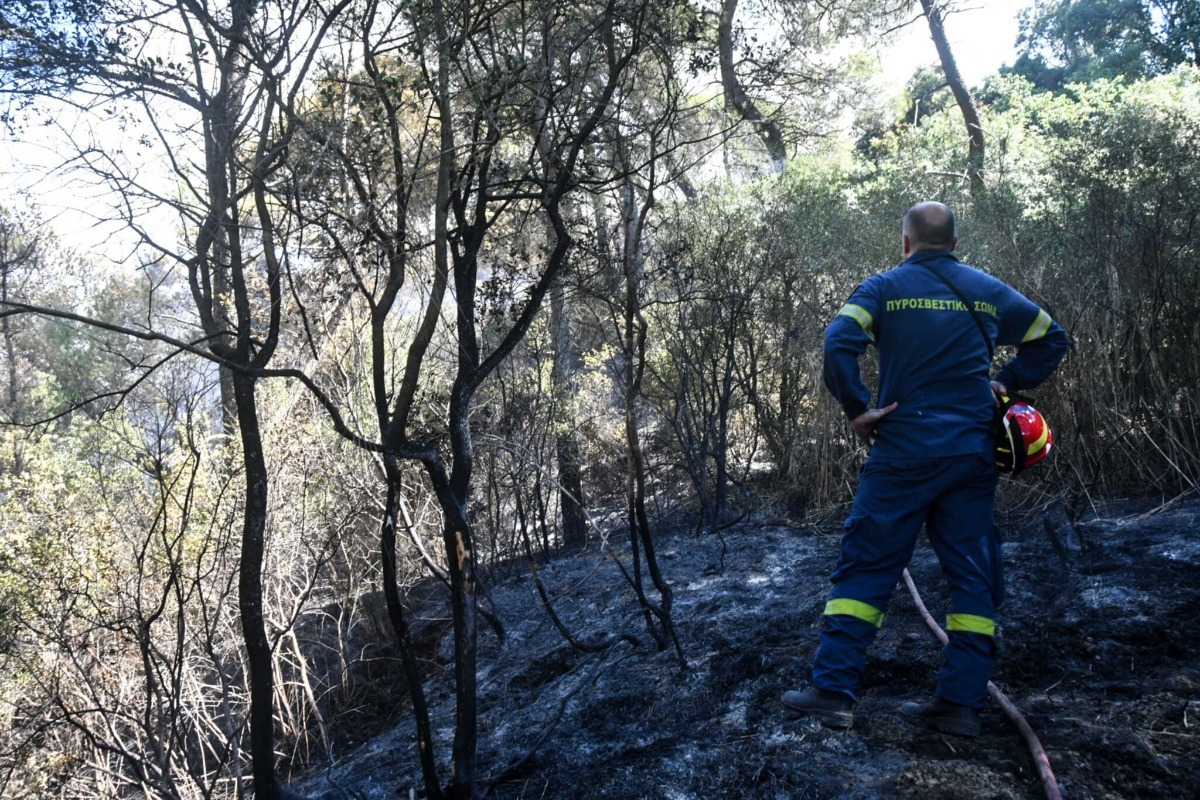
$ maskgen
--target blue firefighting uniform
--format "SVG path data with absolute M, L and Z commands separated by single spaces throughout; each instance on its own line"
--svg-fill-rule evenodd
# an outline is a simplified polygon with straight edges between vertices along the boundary
M 999 552 L 993 517 L 997 481 L 992 424 L 994 405 L 989 383 L 990 353 L 978 325 L 957 295 L 929 267 L 935 267 L 972 303 L 994 345 L 1017 345 L 1017 354 L 994 378 L 1013 392 L 1031 389 L 1048 377 L 1066 353 L 1069 337 L 1046 312 L 1000 280 L 957 261 L 949 250 L 922 250 L 892 269 L 867 279 L 854 292 L 825 331 L 824 381 L 851 420 L 868 410 L 872 395 L 860 376 L 859 359 L 870 344 L 876 346 L 879 367 L 877 408 L 899 402 L 895 411 L 880 420 L 844 532 L 813 671 L 813 686 L 857 699 L 866 662 L 866 651 L 882 624 L 888 601 L 911 556 L 923 523 L 949 586 L 948 635 L 935 693 L 944 700 L 975 708 L 984 707 L 995 649 L 995 609 L 999 588 Z

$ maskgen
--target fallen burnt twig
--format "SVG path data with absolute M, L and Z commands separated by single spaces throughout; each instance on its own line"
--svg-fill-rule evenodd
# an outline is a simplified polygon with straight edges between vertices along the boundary
M 1021 712 L 994 683 L 989 681 L 988 686 L 989 694 L 1019 730 L 1029 749 L 1038 771 L 1046 797 L 1050 800 L 1063 800 L 1050 764 L 1048 757 L 1037 736 Z M 903 577 L 918 610 L 927 625 L 942 644 L 946 645 L 949 641 L 948 636 L 931 615 L 923 601 L 907 567 L 903 572 Z

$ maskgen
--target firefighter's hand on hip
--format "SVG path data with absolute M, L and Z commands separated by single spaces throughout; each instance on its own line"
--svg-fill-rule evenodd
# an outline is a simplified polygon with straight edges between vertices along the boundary
M 851 425 L 856 435 L 867 448 L 871 447 L 876 435 L 876 428 L 880 420 L 895 410 L 899 406 L 898 402 L 894 402 L 886 407 L 870 409 L 852 420 Z

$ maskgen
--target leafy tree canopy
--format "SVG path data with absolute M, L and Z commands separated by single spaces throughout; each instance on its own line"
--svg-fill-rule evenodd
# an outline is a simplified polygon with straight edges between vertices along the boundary
M 0 67 L 18 87 L 40 79 L 48 79 L 53 76 L 65 77 L 69 86 L 69 72 L 104 48 L 116 47 L 115 42 L 109 39 L 102 22 L 106 4 L 100 0 L 66 0 L 62 2 L 44 2 L 40 0 L 10 0 L 0 6 Z
M 1183 63 L 1196 64 L 1200 48 L 1200 5 L 1191 0 L 1037 0 L 1021 14 L 1017 61 L 1007 71 L 1027 78 L 1042 90 L 1058 91 L 1068 84 L 1121 77 L 1132 79 L 1166 74 Z

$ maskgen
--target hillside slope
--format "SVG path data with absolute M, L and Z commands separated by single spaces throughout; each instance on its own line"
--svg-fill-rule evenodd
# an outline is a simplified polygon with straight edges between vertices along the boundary
M 599 654 L 584 654 L 570 647 L 542 612 L 529 574 L 503 580 L 491 592 L 508 635 L 503 645 L 487 630 L 481 641 L 480 775 L 495 774 L 528 754 L 521 766 L 490 787 L 492 798 L 663 798 L 845 798 L 1036 798 L 1044 795 L 1019 734 L 995 708 L 985 713 L 985 733 L 973 741 L 914 732 L 894 712 L 904 700 L 925 697 L 932 689 L 940 652 L 901 585 L 893 599 L 887 621 L 872 652 L 865 694 L 850 732 L 836 732 L 790 714 L 777 701 L 784 690 L 806 684 L 839 531 L 770 522 L 747 523 L 704 540 L 680 533 L 663 539 L 659 559 L 675 593 L 675 620 L 689 667 L 683 671 L 673 650 L 654 650 L 631 591 L 613 560 L 592 551 L 541 568 L 565 624 L 581 639 L 628 633 L 640 643 L 621 642 Z M 1026 714 L 1048 752 L 1064 796 L 1073 800 L 1191 797 L 1200 783 L 1200 501 L 1157 510 L 1126 504 L 1097 509 L 1072 525 L 1064 515 L 1042 515 L 1009 527 L 1004 548 L 1009 572 L 995 682 Z M 405 722 L 295 788 L 314 798 L 395 798 L 421 795 L 412 724 Z M 945 614 L 937 562 L 923 540 L 911 569 L 935 618 Z M 453 711 L 448 668 L 432 687 L 442 753 L 448 753 Z M 627 563 L 627 543 L 614 537 L 609 543 Z

